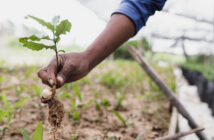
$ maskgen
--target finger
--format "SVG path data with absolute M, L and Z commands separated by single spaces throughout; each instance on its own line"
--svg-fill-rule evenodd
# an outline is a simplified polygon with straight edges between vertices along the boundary
M 47 85 L 51 87 L 53 87 L 48 83 L 50 82 L 42 80 L 42 83 Z
M 64 79 L 63 76 L 58 75 L 56 79 L 57 84 L 57 88 L 58 88 L 62 87 L 65 83 L 65 79 L 64 81 L 65 77 Z
M 41 68 L 38 72 L 37 74 L 40 79 L 44 81 L 48 80 L 47 72 L 47 68 L 45 67 L 43 68 Z
M 66 78 L 62 78 L 65 77 L 60 74 L 60 76 L 58 73 L 57 78 L 57 88 L 63 87 L 62 86 L 66 83 L 73 82 L 78 80 L 85 76 L 86 75 L 88 74 L 86 72 L 85 74 L 79 75 L 72 75 Z
M 74 71 L 74 65 L 73 67 L 70 63 L 69 68 L 68 65 L 64 65 L 60 71 L 58 72 L 56 82 L 57 80 L 57 87 L 59 87 L 63 86 L 66 81 L 68 81 L 72 74 L 73 69 Z
M 38 72 L 37 74 L 40 79 L 42 80 L 42 83 L 50 86 L 49 82 L 48 81 L 47 67 L 43 67 L 45 68 L 41 68 Z
M 53 59 L 49 65 L 48 64 L 47 71 L 47 75 L 48 79 L 47 80 L 52 87 L 56 82 L 56 79 L 55 74 L 56 76 L 57 68 L 56 59 Z

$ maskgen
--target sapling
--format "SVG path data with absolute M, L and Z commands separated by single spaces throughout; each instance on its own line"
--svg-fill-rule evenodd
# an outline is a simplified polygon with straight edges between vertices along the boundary
M 52 24 L 51 22 L 47 22 L 41 19 L 30 15 L 26 18 L 30 18 L 36 21 L 40 24 L 45 27 L 49 30 L 51 31 L 52 37 L 48 36 L 43 36 L 39 37 L 35 35 L 32 35 L 28 37 L 23 37 L 18 39 L 23 45 L 23 47 L 26 47 L 32 50 L 38 51 L 44 49 L 50 49 L 54 51 L 55 52 L 57 69 L 59 66 L 59 58 L 58 53 L 60 52 L 64 52 L 64 50 L 58 50 L 57 46 L 60 40 L 62 34 L 65 34 L 70 31 L 71 27 L 71 23 L 67 20 L 62 20 L 60 23 L 60 16 L 55 16 L 52 20 Z M 48 122 L 52 127 L 51 131 L 52 137 L 52 139 L 56 139 L 56 135 L 57 129 L 61 127 L 62 120 L 64 116 L 64 112 L 65 113 L 63 104 L 59 101 L 55 95 L 56 91 L 56 83 L 52 88 L 51 90 L 47 89 L 43 91 L 41 101 L 48 104 L 49 110 Z M 52 45 L 48 45 L 41 42 L 44 40 L 51 42 L 52 42 Z M 59 71 L 58 68 L 57 71 Z

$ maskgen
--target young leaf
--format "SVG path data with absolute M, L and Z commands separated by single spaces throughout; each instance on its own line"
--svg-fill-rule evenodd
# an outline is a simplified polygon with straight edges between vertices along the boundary
M 41 89 L 35 84 L 32 85 L 34 93 L 39 97 L 40 97 Z
M 109 101 L 105 98 L 103 98 L 102 102 L 103 106 L 107 109 L 109 105 Z
M 113 111 L 113 112 L 118 119 L 122 122 L 125 127 L 126 125 L 126 120 L 119 114 L 120 113 L 114 110 Z
M 54 26 L 55 28 L 58 23 L 59 23 L 60 17 L 61 16 L 55 16 L 54 18 L 53 16 L 52 23 Z
M 61 34 L 65 34 L 70 31 L 71 27 L 71 23 L 67 20 L 65 20 L 61 21 L 61 22 L 56 28 L 55 36 L 56 34 L 56 36 L 60 36 Z
M 2 93 L 2 98 L 4 105 L 5 106 L 7 110 L 11 110 L 12 109 L 10 104 L 9 103 L 7 99 L 7 97 L 5 93 Z
M 76 110 L 73 114 L 73 119 L 74 121 L 78 121 L 80 116 L 80 113 L 77 111 Z
M 19 38 L 19 42 L 24 43 L 28 42 L 29 40 L 34 41 L 40 41 L 40 38 L 36 37 L 38 36 L 32 35 L 28 37 Z
M 91 99 L 92 100 L 89 100 L 87 104 L 84 105 L 81 109 L 81 111 L 86 110 L 84 109 L 88 108 L 88 106 L 89 106 L 95 101 Z
M 71 111 L 74 112 L 72 111 L 76 110 L 76 101 L 77 100 L 73 99 L 72 99 L 71 103 L 72 101 Z
M 24 140 L 30 140 L 28 132 L 25 128 L 22 128 L 21 130 Z
M 19 42 L 24 43 L 28 42 L 29 41 L 40 41 L 42 39 L 50 40 L 50 37 L 48 36 L 44 36 L 40 38 L 34 35 L 32 35 L 28 37 L 19 38 Z
M 31 140 L 43 140 L 43 129 L 42 122 L 39 122 L 37 125 L 36 129 L 33 134 L 33 139 Z
M 59 50 L 58 52 L 66 53 L 65 50 Z
M 0 123 L 1 123 L 3 119 L 7 114 L 7 112 L 2 110 L 0 110 Z
M 29 97 L 25 97 L 19 100 L 19 101 L 14 104 L 13 108 L 17 108 L 21 107 L 21 106 L 24 102 L 25 101 L 29 99 Z
M 99 103 L 98 104 L 97 102 L 95 107 L 97 111 L 100 111 L 101 109 L 101 107 Z
M 82 96 L 79 88 L 75 83 L 74 87 L 74 91 L 80 102 L 81 100 L 82 102 Z
M 29 15 L 28 17 L 33 19 L 43 26 L 44 26 L 51 30 L 52 31 L 54 31 L 54 26 L 49 22 L 47 22 L 34 16 Z
M 32 50 L 37 50 L 35 51 L 41 50 L 45 48 L 46 49 L 55 49 L 55 46 L 48 46 L 41 43 L 29 42 L 27 42 L 23 44 L 23 46 L 28 48 Z

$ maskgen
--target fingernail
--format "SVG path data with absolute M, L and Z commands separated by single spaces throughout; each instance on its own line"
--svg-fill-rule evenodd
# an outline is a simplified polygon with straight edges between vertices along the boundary
M 55 84 L 54 83 L 53 79 L 49 79 L 50 86 L 51 85 Z
M 61 83 L 65 82 L 64 81 L 63 77 L 59 76 L 57 76 L 57 80 Z

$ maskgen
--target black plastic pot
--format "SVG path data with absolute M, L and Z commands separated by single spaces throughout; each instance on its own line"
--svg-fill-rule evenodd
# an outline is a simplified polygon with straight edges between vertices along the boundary
M 208 103 L 208 106 L 211 108 L 213 116 L 214 116 L 214 82 L 209 82 L 211 81 L 206 80 L 200 72 L 192 71 L 184 67 L 181 67 L 181 68 L 183 75 L 187 81 L 190 85 L 196 85 L 198 90 L 199 98 L 200 96 L 201 101 Z
M 205 93 L 206 97 L 206 101 L 208 104 L 210 108 L 211 108 L 213 100 L 214 94 L 214 82 L 208 82 L 206 88 L 206 92 Z

